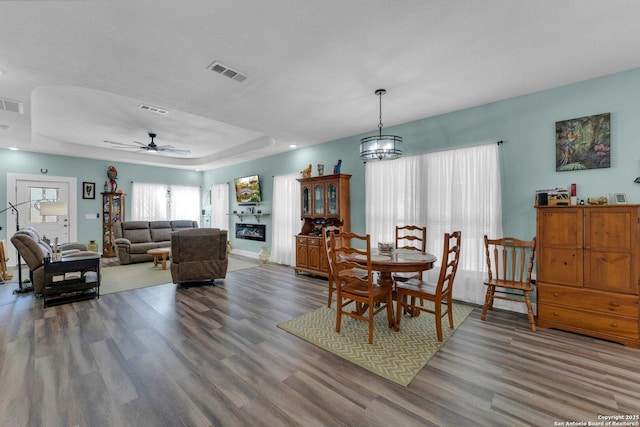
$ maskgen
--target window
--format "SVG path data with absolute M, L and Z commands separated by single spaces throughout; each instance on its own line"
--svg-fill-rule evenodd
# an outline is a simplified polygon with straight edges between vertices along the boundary
M 439 257 L 442 250 L 444 233 L 458 230 L 462 231 L 462 249 L 459 267 L 454 288 L 454 298 L 482 305 L 485 290 L 482 283 L 486 269 L 484 254 L 484 235 L 502 238 L 501 195 L 498 144 L 479 146 L 417 155 L 386 162 L 367 162 L 366 167 L 366 228 L 372 239 L 372 243 L 394 241 L 396 225 L 414 224 L 427 227 L 427 251 Z M 438 273 L 438 267 L 429 274 Z
M 27 211 L 28 217 L 26 220 L 27 224 L 50 223 L 58 223 L 58 216 L 40 216 L 40 202 L 53 202 L 58 201 L 59 194 L 59 189 L 55 187 L 51 187 L 29 186 L 28 189 L 30 203 L 29 204 L 29 210 Z
M 133 183 L 132 188 L 132 219 L 137 220 L 149 221 L 156 220 L 191 220 L 199 222 L 200 214 L 200 191 L 199 187 L 141 183 Z
M 300 176 L 299 172 L 286 175 L 274 176 L 273 185 L 273 201 L 272 224 L 273 228 L 272 237 L 272 262 L 287 265 L 295 265 L 295 237 L 301 230 L 302 222 L 300 215 L 301 204 L 300 199 L 300 184 L 297 180 Z

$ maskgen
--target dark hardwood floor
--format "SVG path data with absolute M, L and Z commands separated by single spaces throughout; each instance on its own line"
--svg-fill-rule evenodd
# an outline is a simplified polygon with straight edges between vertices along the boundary
M 226 279 L 215 286 L 184 288 L 169 284 L 101 296 L 97 299 L 42 309 L 42 302 L 31 295 L 12 295 L 15 283 L 0 285 L 0 426 L 420 426 L 424 425 L 447 426 L 554 426 L 558 423 L 598 421 L 598 416 L 637 416 L 640 412 L 640 351 L 614 343 L 545 328 L 531 333 L 525 315 L 493 311 L 483 323 L 477 308 L 407 388 L 386 380 L 277 328 L 277 324 L 326 304 L 326 280 L 294 275 L 292 268 L 271 264 L 229 273 Z

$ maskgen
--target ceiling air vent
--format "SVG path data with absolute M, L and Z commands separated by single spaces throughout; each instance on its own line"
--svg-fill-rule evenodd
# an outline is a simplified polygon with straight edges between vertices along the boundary
M 15 112 L 13 113 L 23 114 L 23 104 L 20 102 L 3 98 L 0 98 L 0 111 Z
M 166 115 L 170 112 L 169 111 L 164 109 L 144 104 L 139 105 L 139 108 L 150 112 L 152 112 L 161 115 Z
M 207 68 L 217 73 L 239 82 L 244 82 L 247 78 L 247 76 L 238 71 L 224 65 L 217 61 L 216 61 L 207 67 Z

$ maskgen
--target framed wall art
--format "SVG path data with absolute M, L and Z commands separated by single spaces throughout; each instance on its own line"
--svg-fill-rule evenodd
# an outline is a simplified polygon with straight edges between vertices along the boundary
M 556 122 L 556 168 L 558 172 L 610 167 L 610 113 L 600 114 Z
M 95 183 L 91 182 L 83 182 L 83 199 L 95 199 Z

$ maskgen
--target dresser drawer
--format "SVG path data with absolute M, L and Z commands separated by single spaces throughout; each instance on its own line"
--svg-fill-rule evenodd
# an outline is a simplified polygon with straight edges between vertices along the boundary
M 578 290 L 572 287 L 559 286 L 542 283 L 538 283 L 538 299 L 541 305 L 545 305 L 545 303 L 554 304 L 596 311 L 609 314 L 633 317 L 638 317 L 640 313 L 638 296 L 599 291 L 582 288 Z
M 310 246 L 320 246 L 322 245 L 322 241 L 320 237 L 308 237 L 307 240 L 307 245 Z
M 639 328 L 638 319 L 612 315 L 579 309 L 552 305 L 544 305 L 540 304 L 538 307 L 538 319 L 540 320 L 587 330 L 596 331 L 618 336 L 638 339 Z

